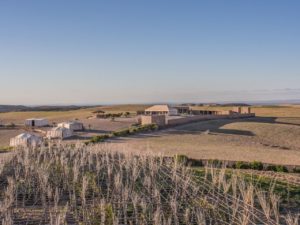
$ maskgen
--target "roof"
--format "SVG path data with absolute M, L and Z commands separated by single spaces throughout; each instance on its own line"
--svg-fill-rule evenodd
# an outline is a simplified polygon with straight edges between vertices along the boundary
M 33 120 L 38 121 L 47 120 L 43 118 L 31 118 L 29 119 L 25 119 L 28 120 Z
M 74 124 L 83 124 L 81 122 L 75 121 L 68 121 L 70 122 L 65 122 L 59 123 L 59 125 L 64 124 L 71 124 L 69 125 Z
M 14 138 L 23 139 L 38 138 L 40 138 L 38 136 L 28 133 L 23 133 L 19 135 Z
M 70 129 L 63 127 L 55 127 L 50 130 L 55 131 L 61 131 L 70 130 Z
M 169 106 L 167 105 L 155 105 L 146 109 L 145 108 L 146 113 L 148 111 L 152 112 L 150 111 L 159 112 L 169 112 L 170 110 Z

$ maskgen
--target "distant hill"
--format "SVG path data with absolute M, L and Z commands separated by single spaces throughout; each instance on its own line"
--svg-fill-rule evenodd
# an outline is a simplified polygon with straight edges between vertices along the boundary
M 76 106 L 72 105 L 68 106 L 32 106 L 14 105 L 0 105 L 0 112 L 15 112 L 34 111 L 66 111 L 82 109 L 86 108 L 95 107 L 93 106 Z

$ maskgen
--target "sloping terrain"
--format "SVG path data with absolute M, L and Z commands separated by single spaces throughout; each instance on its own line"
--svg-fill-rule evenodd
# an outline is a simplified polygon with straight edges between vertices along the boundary
M 151 151 L 161 151 L 168 155 L 182 154 L 197 159 L 213 159 L 243 161 L 260 161 L 270 163 L 292 165 L 300 165 L 300 126 L 296 123 L 291 124 L 280 122 L 271 118 L 258 118 L 239 120 L 221 120 L 205 121 L 188 124 L 150 134 L 141 135 L 114 141 L 122 144 L 126 143 L 143 152 L 145 148 Z

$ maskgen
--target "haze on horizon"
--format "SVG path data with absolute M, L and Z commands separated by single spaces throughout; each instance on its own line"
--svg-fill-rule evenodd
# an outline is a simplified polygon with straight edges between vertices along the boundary
M 136 0 L 122 1 L 45 1 L 30 0 L 26 1 L 0 1 L 0 104 L 95 104 L 118 103 L 167 102 L 202 102 L 287 100 L 300 99 L 300 2 L 295 0 L 287 1 L 268 0 L 242 1 L 140 1 Z

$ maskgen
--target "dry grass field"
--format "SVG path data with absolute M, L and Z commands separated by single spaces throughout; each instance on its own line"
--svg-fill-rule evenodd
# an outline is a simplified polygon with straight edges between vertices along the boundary
M 256 160 L 264 162 L 291 165 L 295 164 L 300 166 L 300 106 L 296 105 L 286 105 L 282 106 L 255 106 L 252 111 L 258 114 L 256 118 L 240 120 L 222 120 L 206 121 L 189 124 L 170 129 L 148 134 L 127 138 L 123 138 L 111 140 L 122 145 L 128 145 L 135 149 L 142 151 L 148 151 L 163 152 L 164 154 L 173 155 L 179 153 L 194 158 L 252 161 Z M 128 111 L 134 113 L 138 110 L 144 110 L 148 105 L 123 105 L 119 106 L 109 106 L 61 112 L 23 112 L 1 113 L 0 120 L 4 123 L 11 123 L 22 124 L 25 118 L 36 117 L 44 117 L 50 120 L 50 122 L 58 122 L 75 119 L 76 118 L 80 120 L 87 126 L 91 123 L 92 131 L 82 135 L 87 137 L 116 130 L 125 128 L 133 124 L 136 118 L 121 118 L 112 123 L 110 120 L 94 119 L 86 119 L 97 110 L 102 110 L 108 112 L 124 112 Z M 0 130 L 0 146 L 4 146 L 8 144 L 10 138 L 23 131 L 18 130 Z M 201 109 L 224 110 L 231 109 L 231 107 L 196 107 Z
M 135 149 L 151 151 L 162 152 L 167 155 L 183 154 L 192 158 L 201 159 L 238 160 L 239 161 L 260 161 L 268 163 L 291 165 L 300 165 L 300 118 L 285 118 L 257 117 L 257 118 L 238 120 L 223 120 L 205 121 L 184 125 L 154 133 L 132 137 L 114 141 L 122 144 L 126 143 Z
M 129 112 L 135 115 L 136 111 L 145 109 L 148 106 L 144 105 L 117 105 L 115 106 L 107 106 L 95 107 L 77 110 L 65 111 L 48 111 L 50 112 L 45 111 L 23 112 L 16 112 L 0 113 L 0 121 L 3 123 L 7 123 L 24 124 L 24 120 L 30 118 L 45 118 L 52 122 L 62 122 L 62 121 L 78 119 L 80 120 L 85 119 L 90 116 L 94 115 L 93 112 L 99 110 L 106 111 L 104 112 L 110 113 Z

